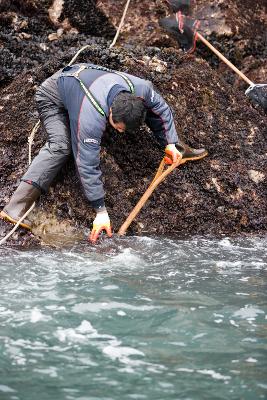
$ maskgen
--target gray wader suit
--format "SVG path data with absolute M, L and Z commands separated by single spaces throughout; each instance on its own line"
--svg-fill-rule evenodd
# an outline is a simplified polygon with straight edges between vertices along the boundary
M 77 64 L 59 71 L 45 81 L 38 89 L 36 93 L 36 102 L 41 121 L 47 133 L 47 142 L 33 161 L 22 180 L 38 187 L 41 191 L 46 192 L 55 177 L 67 160 L 72 150 L 81 182 L 86 196 L 94 208 L 104 207 L 104 191 L 101 179 L 100 162 L 100 150 L 101 138 L 106 127 L 110 107 L 116 95 L 123 91 L 131 92 L 136 96 L 142 98 L 147 109 L 146 122 L 163 146 L 173 143 L 179 143 L 172 114 L 170 108 L 164 100 L 153 88 L 150 82 L 131 75 L 109 70 L 92 64 Z

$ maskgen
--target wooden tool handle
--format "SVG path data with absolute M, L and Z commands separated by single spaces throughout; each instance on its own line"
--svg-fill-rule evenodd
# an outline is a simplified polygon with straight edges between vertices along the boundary
M 151 186 L 157 178 L 161 176 L 165 167 L 165 161 L 164 156 L 163 158 L 154 177 L 153 181 L 151 182 Z
M 239 70 L 224 56 L 215 48 L 211 45 L 211 43 L 204 38 L 200 33 L 197 33 L 197 38 L 198 38 L 208 47 L 225 63 L 234 71 L 245 81 L 250 85 L 254 85 L 252 81 L 250 80 Z
M 138 214 L 148 199 L 156 188 L 177 166 L 181 164 L 182 160 L 180 159 L 175 163 L 174 163 L 163 172 L 162 171 L 162 167 L 164 160 L 161 163 L 157 173 L 154 179 L 149 187 L 143 195 L 139 201 L 129 215 L 126 220 L 120 228 L 118 233 L 120 236 L 125 234 L 127 229 L 134 219 Z

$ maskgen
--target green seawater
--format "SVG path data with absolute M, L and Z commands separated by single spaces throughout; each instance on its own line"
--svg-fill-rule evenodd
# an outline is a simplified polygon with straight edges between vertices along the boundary
M 267 301 L 266 282 L 267 262 L 266 258 L 267 238 L 240 239 L 236 238 L 174 240 L 167 238 L 130 237 L 130 238 L 106 240 L 94 247 L 83 244 L 60 250 L 50 249 L 23 251 L 1 247 L 0 255 L 0 400 L 7 400 L 156 400 L 179 400 L 246 400 L 267 399 Z

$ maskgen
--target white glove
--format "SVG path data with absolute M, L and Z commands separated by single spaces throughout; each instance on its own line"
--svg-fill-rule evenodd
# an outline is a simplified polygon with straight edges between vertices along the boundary
M 182 158 L 182 153 L 177 149 L 175 144 L 168 144 L 165 148 L 165 153 L 166 155 L 164 159 L 166 164 L 170 165 L 176 162 L 181 158 Z
M 112 235 L 110 220 L 109 216 L 106 210 L 103 211 L 99 211 L 96 216 L 93 222 L 93 228 L 90 235 L 90 240 L 93 244 L 94 243 L 96 242 L 100 234 L 104 229 L 109 237 L 113 236 Z

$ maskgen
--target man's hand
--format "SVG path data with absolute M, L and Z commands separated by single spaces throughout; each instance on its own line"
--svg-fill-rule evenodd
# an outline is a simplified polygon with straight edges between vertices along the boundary
M 109 216 L 106 210 L 103 211 L 99 211 L 96 216 L 93 223 L 93 228 L 90 235 L 89 239 L 92 243 L 96 243 L 97 240 L 100 234 L 104 229 L 109 237 L 112 237 L 112 234 L 110 221 Z
M 164 160 L 166 164 L 170 165 L 176 162 L 180 159 L 182 158 L 182 153 L 177 149 L 175 144 L 168 144 L 165 149 L 165 155 Z

